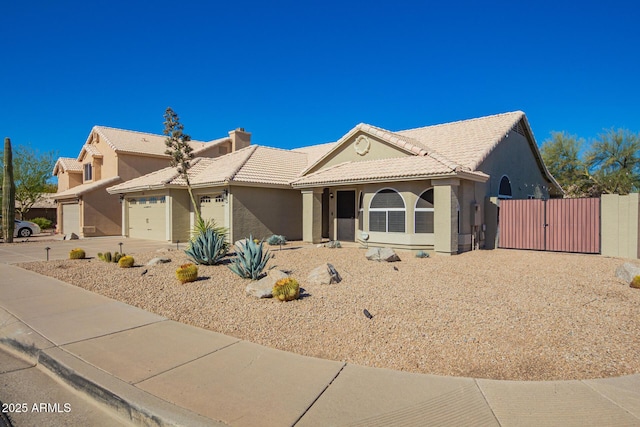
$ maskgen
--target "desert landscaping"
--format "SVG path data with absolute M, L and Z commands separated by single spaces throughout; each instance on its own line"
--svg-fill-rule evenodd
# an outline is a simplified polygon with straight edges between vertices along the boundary
M 175 269 L 189 260 L 182 250 L 167 250 L 132 254 L 136 260 L 134 268 L 118 268 L 117 264 L 103 262 L 97 258 L 24 263 L 20 266 L 181 322 L 271 347 L 304 355 L 375 367 L 429 374 L 513 380 L 561 380 L 612 377 L 640 372 L 640 292 L 615 278 L 614 271 L 626 260 L 593 255 L 508 250 L 476 251 L 449 257 L 432 255 L 428 258 L 417 258 L 410 252 L 396 251 L 402 260 L 392 263 L 369 261 L 365 258 L 365 250 L 357 247 L 329 248 L 290 242 L 280 250 L 277 246 L 268 248 L 275 255 L 268 265 L 287 272 L 299 281 L 303 290 L 299 299 L 288 302 L 257 298 L 244 292 L 250 280 L 240 278 L 225 265 L 199 266 L 199 280 L 181 285 L 175 277 Z M 306 283 L 310 270 L 330 262 L 343 278 L 340 283 L 319 286 Z M 170 263 L 145 266 L 149 260 L 159 256 L 171 258 Z M 373 317 L 364 316 L 365 308 Z

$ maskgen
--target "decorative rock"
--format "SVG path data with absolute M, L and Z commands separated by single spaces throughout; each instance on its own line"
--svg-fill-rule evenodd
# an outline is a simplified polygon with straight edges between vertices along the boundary
M 400 259 L 393 249 L 386 247 L 382 248 L 370 248 L 365 255 L 368 260 L 377 261 L 382 261 L 389 262 L 400 261 Z
M 314 285 L 319 285 L 328 284 L 339 283 L 342 279 L 338 272 L 331 264 L 327 263 L 319 266 L 311 271 L 307 279 L 307 283 Z
M 640 275 L 640 266 L 635 265 L 630 263 L 625 263 L 617 268 L 615 273 L 617 277 L 624 281 L 625 283 L 630 284 L 635 276 Z
M 79 239 L 78 235 L 77 235 L 74 233 L 70 233 L 65 235 L 63 240 L 75 240 Z
M 162 257 L 157 257 L 148 261 L 147 266 L 150 266 L 158 264 L 167 263 L 171 262 L 171 260 L 170 258 Z
M 333 249 L 334 248 L 340 248 L 342 247 L 340 241 L 329 241 L 324 245 L 325 247 Z
M 275 284 L 278 280 L 288 277 L 289 275 L 279 270 L 271 269 L 267 275 L 261 279 L 256 281 L 252 281 L 247 286 L 245 290 L 247 295 L 251 295 L 257 298 L 272 298 L 272 291 Z

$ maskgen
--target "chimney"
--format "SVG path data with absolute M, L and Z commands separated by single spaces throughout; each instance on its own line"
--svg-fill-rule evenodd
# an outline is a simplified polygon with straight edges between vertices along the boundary
M 251 133 L 245 132 L 244 128 L 238 128 L 229 132 L 229 136 L 231 140 L 231 151 L 234 152 L 238 150 L 249 146 L 251 138 Z

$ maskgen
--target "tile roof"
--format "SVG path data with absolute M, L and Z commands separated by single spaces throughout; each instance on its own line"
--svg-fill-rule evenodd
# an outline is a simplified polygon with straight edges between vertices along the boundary
M 458 171 L 430 156 L 414 156 L 354 162 L 345 162 L 316 172 L 293 181 L 292 184 L 294 188 L 309 186 L 381 181 L 394 180 L 421 179 L 438 176 L 458 176 Z M 479 172 L 466 172 L 466 176 L 473 179 L 484 181 L 488 176 Z
M 115 176 L 107 179 L 81 184 L 59 193 L 56 193 L 51 197 L 55 200 L 65 199 L 69 198 L 78 197 L 84 194 L 101 188 L 105 186 L 114 184 L 120 180 L 120 176 Z
M 307 155 L 304 153 L 253 145 L 221 157 L 213 158 L 195 158 L 189 171 L 189 180 L 193 188 L 218 185 L 223 185 L 229 182 L 255 183 L 260 184 L 278 186 L 282 185 L 287 186 L 293 179 L 297 178 L 302 170 L 307 164 Z M 111 193 L 138 191 L 147 189 L 162 188 L 166 186 L 186 186 L 186 182 L 173 166 L 132 180 L 107 189 Z
M 82 148 L 80 153 L 77 159 L 78 162 L 82 161 L 84 153 L 85 154 L 86 153 L 92 156 L 97 157 L 103 157 L 102 153 L 98 150 L 96 146 L 92 144 L 86 143 Z
M 143 155 L 158 156 L 166 157 L 166 147 L 165 142 L 166 136 L 140 132 L 119 129 L 101 126 L 95 126 L 87 141 L 86 145 L 90 145 L 93 132 L 98 133 L 113 150 L 117 152 L 131 153 Z M 208 142 L 197 141 L 193 140 L 189 142 L 190 146 L 194 149 L 194 155 L 209 147 L 225 142 L 230 141 L 230 137 L 218 139 Z
M 302 147 L 290 150 L 294 152 L 299 152 L 307 154 L 307 168 L 313 164 L 336 146 L 337 142 L 330 142 L 328 143 L 320 144 L 309 146 Z
M 394 132 L 398 136 L 411 138 L 430 150 L 443 154 L 451 161 L 464 166 L 470 170 L 476 170 L 482 162 L 496 146 L 518 123 L 524 117 L 524 113 L 520 111 L 506 113 L 467 120 Z
M 73 158 L 61 157 L 58 158 L 54 167 L 53 174 L 54 176 L 58 174 L 59 171 L 71 171 L 82 172 L 82 163 Z

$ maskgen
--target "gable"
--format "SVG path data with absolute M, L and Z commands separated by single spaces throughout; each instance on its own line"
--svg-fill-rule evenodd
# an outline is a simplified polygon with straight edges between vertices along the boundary
M 338 165 L 347 162 L 356 162 L 377 160 L 411 156 L 414 154 L 396 145 L 364 131 L 356 131 L 338 144 L 315 164 L 305 172 L 305 175 Z

